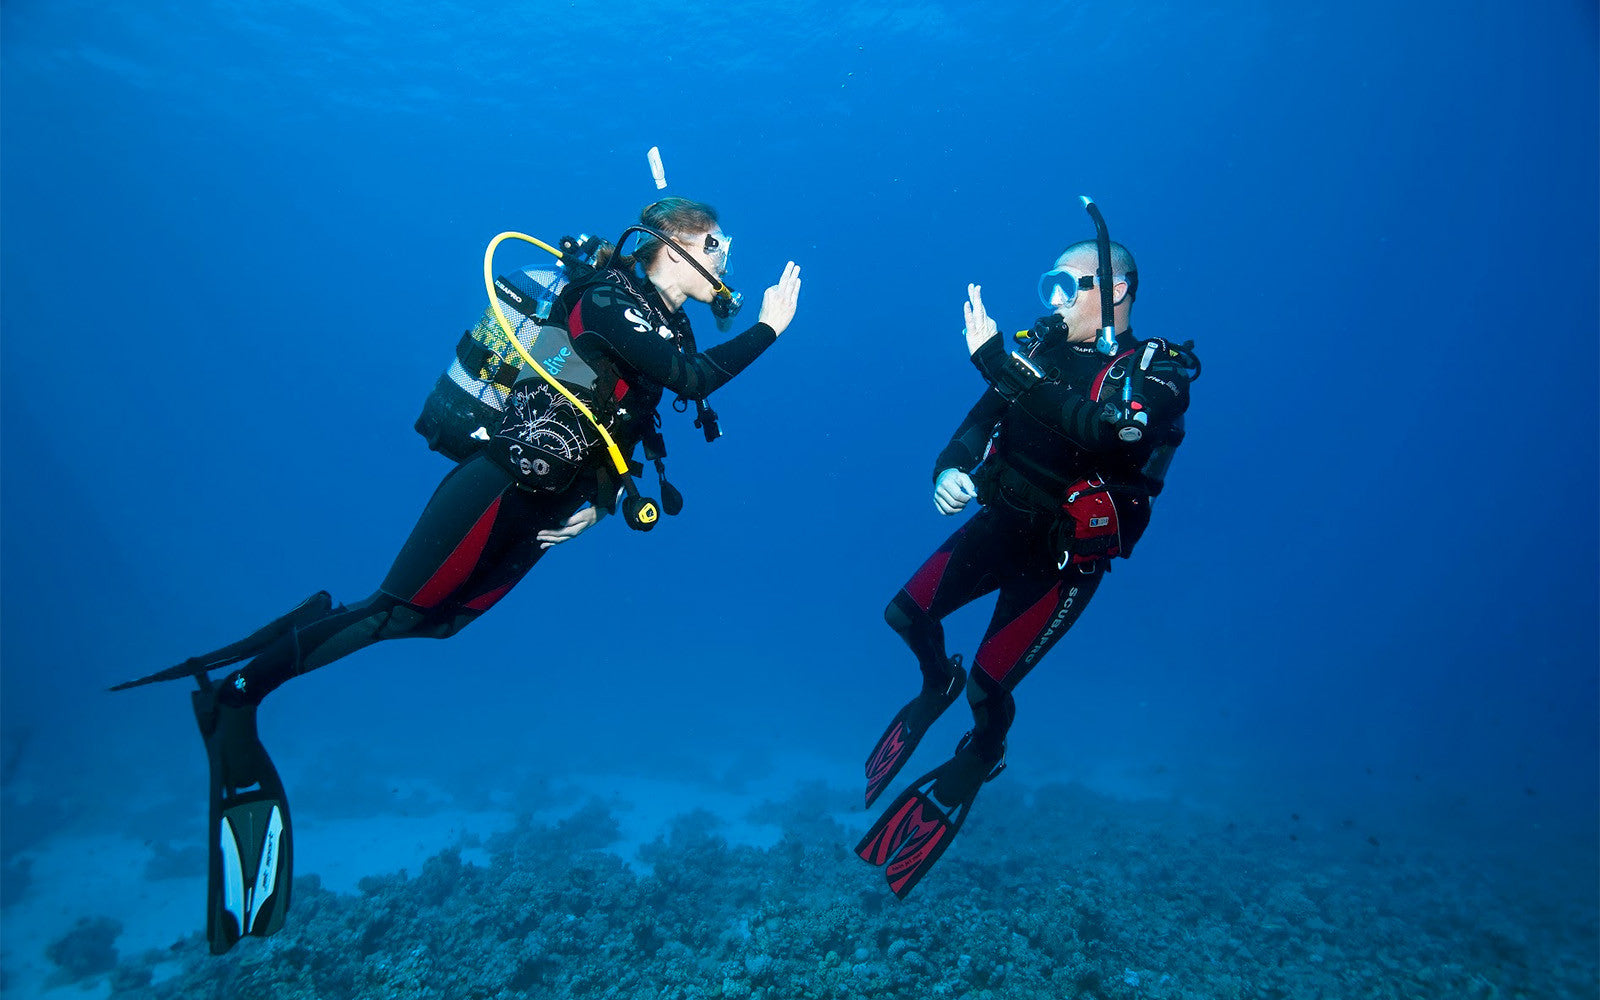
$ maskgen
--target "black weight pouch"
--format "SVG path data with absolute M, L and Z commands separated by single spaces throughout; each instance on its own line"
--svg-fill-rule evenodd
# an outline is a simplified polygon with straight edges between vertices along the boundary
M 616 416 L 609 400 L 596 392 L 596 385 L 615 383 L 615 377 L 604 383 L 596 369 L 579 357 L 566 330 L 556 325 L 543 325 L 529 352 L 550 380 L 531 368 L 524 368 L 509 393 L 503 419 L 486 446 L 487 455 L 525 489 L 537 492 L 561 492 L 571 487 L 581 471 L 590 466 L 606 446 L 598 428 L 551 381 L 557 382 L 577 399 L 609 430 Z

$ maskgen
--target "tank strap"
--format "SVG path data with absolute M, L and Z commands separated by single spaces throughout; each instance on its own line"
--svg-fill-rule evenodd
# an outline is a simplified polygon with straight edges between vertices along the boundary
M 1089 398 L 1097 402 L 1101 400 L 1105 382 L 1107 378 L 1118 363 L 1126 360 L 1133 354 L 1135 349 L 1129 349 L 1114 356 L 1104 367 L 1093 381 L 1091 390 L 1088 394 Z M 1125 374 L 1129 379 L 1134 377 L 1131 371 Z
M 475 378 L 482 372 L 495 372 L 487 382 L 509 391 L 516 381 L 520 372 L 520 359 L 513 354 L 509 357 L 486 346 L 473 337 L 473 331 L 467 330 L 457 346 L 456 357 L 461 366 L 467 373 Z
M 530 278 L 520 270 L 510 274 L 497 276 L 494 281 L 497 298 L 523 316 L 538 322 L 542 321 L 540 305 L 545 301 L 554 298 L 566 283 L 563 279 L 552 291 L 533 285 Z

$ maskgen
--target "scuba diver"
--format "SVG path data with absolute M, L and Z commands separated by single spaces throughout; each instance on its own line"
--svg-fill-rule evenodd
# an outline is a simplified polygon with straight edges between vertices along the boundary
M 1116 556 L 1129 557 L 1150 516 L 1151 499 L 1162 489 L 1167 466 L 1182 436 L 1190 383 L 1200 372 L 1191 345 L 1134 338 L 1129 321 L 1139 279 L 1132 253 L 1110 240 L 1096 206 L 1084 199 L 1100 235 L 1068 246 L 1039 281 L 1040 299 L 1051 312 L 1017 337 L 1024 349 L 1008 356 L 976 285 L 968 285 L 965 332 L 970 357 L 989 385 L 933 464 L 934 504 L 942 515 L 955 515 L 976 498 L 981 509 L 926 561 L 889 603 L 884 617 L 914 653 L 922 674 L 922 691 L 897 713 L 867 759 L 865 803 L 870 808 L 912 755 L 925 732 L 964 688 L 975 720 L 951 759 L 915 782 L 885 811 L 856 848 L 863 860 L 884 867 L 891 890 L 903 899 L 938 859 L 960 829 L 981 786 L 1004 769 L 1006 737 L 1015 713 L 1013 689 L 1078 620 Z M 942 620 L 956 609 L 998 590 L 997 604 L 968 676 L 958 655 L 947 658 Z
M 244 640 L 112 690 L 192 675 L 201 686 L 191 697 L 211 766 L 211 854 L 208 936 L 213 954 L 225 952 L 244 934 L 266 937 L 281 928 L 288 903 L 292 857 L 287 804 L 281 783 L 256 733 L 256 713 L 264 697 L 287 681 L 382 640 L 451 637 L 500 601 L 552 546 L 565 543 L 592 527 L 624 498 L 629 524 L 643 531 L 656 522 L 655 501 L 639 497 L 627 458 L 641 441 L 662 474 L 663 508 L 673 514 L 682 498 L 665 482 L 657 408 L 666 390 L 696 404 L 708 442 L 719 433 L 705 397 L 746 369 L 786 330 L 795 314 L 801 284 L 797 264 L 788 262 L 777 284 L 766 289 L 756 324 L 723 343 L 699 352 L 683 304 L 691 299 L 712 305 L 720 323 L 737 311 L 738 296 L 724 284 L 730 241 L 711 205 L 669 196 L 648 206 L 615 246 L 605 244 L 586 267 L 575 266 L 537 328 L 542 368 L 528 363 L 504 393 L 504 419 L 471 435 L 475 449 L 444 477 L 375 593 L 349 606 L 336 606 L 324 591 Z M 213 684 L 208 672 L 249 660 Z M 631 255 L 620 253 L 630 234 L 642 236 Z M 522 299 L 507 286 L 498 293 L 510 304 Z

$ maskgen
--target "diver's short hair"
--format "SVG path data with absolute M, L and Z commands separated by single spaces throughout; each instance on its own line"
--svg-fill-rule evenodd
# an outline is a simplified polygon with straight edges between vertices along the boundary
M 1128 297 L 1130 301 L 1136 297 L 1138 282 L 1137 266 L 1134 257 L 1126 247 L 1115 241 L 1111 241 L 1110 249 L 1113 277 L 1125 277 L 1128 284 Z M 1094 240 L 1081 240 L 1066 247 L 1055 259 L 1059 261 L 1070 256 L 1075 258 L 1085 256 L 1098 267 L 1098 243 Z
M 670 195 L 647 206 L 640 212 L 640 224 L 667 234 L 711 232 L 717 228 L 719 221 L 717 211 L 708 204 Z M 630 256 L 646 268 L 653 264 L 664 244 L 653 237 L 645 235 Z

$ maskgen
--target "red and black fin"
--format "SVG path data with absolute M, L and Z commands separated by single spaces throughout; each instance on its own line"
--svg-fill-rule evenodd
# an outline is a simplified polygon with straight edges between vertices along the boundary
M 898 898 L 904 899 L 940 858 L 961 828 L 983 783 L 997 775 L 1004 765 L 984 760 L 968 747 L 969 741 L 964 738 L 954 757 L 915 782 L 890 805 L 856 846 L 856 854 L 871 865 L 884 867 L 887 884 Z
M 910 759 L 927 730 L 956 698 L 962 689 L 966 675 L 961 666 L 961 659 L 959 655 L 950 658 L 951 674 L 943 691 L 924 691 L 900 709 L 874 747 L 865 764 L 866 788 L 864 806 L 870 808 Z

